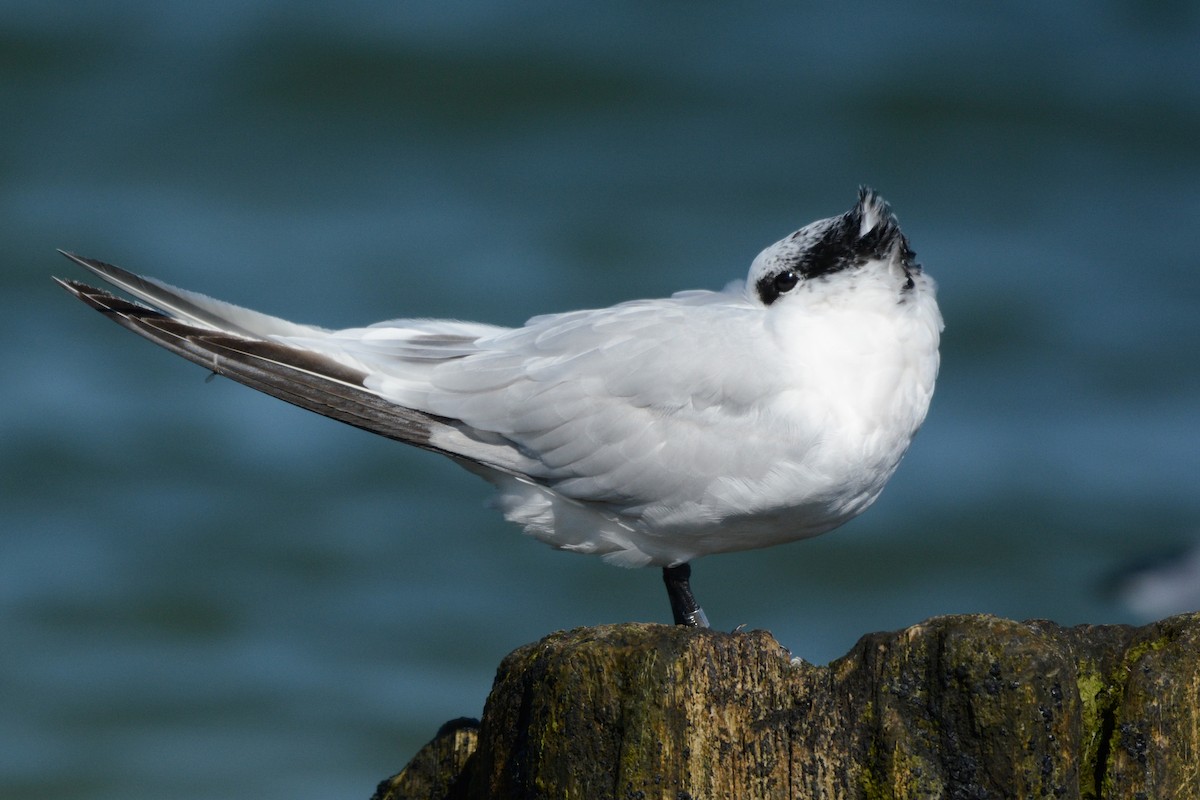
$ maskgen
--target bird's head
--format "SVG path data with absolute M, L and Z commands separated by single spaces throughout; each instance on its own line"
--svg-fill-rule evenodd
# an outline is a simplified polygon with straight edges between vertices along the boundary
M 890 207 L 874 190 L 862 186 L 856 205 L 842 215 L 813 222 L 762 251 L 751 265 L 746 284 L 747 295 L 767 307 L 786 301 L 789 295 L 829 288 L 846 281 L 848 286 L 864 277 L 884 281 L 897 292 L 898 299 L 914 289 L 914 279 L 922 271 Z

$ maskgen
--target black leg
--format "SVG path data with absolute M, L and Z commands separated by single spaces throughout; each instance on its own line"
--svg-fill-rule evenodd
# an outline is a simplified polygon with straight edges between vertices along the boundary
M 668 593 L 676 626 L 677 625 L 706 628 L 710 627 L 706 616 L 693 595 L 689 582 L 691 571 L 689 564 L 685 563 L 676 566 L 663 568 L 663 577 Z

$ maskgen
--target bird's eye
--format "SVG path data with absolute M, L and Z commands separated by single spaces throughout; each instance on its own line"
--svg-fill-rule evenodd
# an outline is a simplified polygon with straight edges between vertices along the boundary
M 778 294 L 785 293 L 793 289 L 799 283 L 799 277 L 795 271 L 789 270 L 778 274 L 774 280 L 774 288 Z

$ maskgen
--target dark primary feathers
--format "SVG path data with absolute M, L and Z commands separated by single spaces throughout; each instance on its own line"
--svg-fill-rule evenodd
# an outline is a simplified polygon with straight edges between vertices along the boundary
M 438 426 L 455 427 L 454 422 L 390 403 L 363 388 L 365 374 L 323 356 L 269 341 L 226 334 L 177 320 L 163 313 L 77 281 L 54 278 L 69 292 L 122 326 L 207 369 L 305 409 L 387 437 L 438 452 L 446 452 L 430 444 L 432 430 Z M 64 252 L 69 259 L 117 282 L 136 283 L 148 291 L 158 288 L 118 267 Z

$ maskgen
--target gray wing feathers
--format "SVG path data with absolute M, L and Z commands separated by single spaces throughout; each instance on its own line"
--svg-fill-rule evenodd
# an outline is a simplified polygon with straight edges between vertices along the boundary
M 761 478 L 762 465 L 756 457 L 745 464 L 723 463 L 715 456 L 728 448 L 724 436 L 741 438 L 752 452 L 771 447 L 770 434 L 757 425 L 757 404 L 774 394 L 773 378 L 741 354 L 734 332 L 726 327 L 728 318 L 740 314 L 736 300 L 707 293 L 684 298 L 691 309 L 676 301 L 637 302 L 601 310 L 535 318 L 527 326 L 477 341 L 478 352 L 465 359 L 446 361 L 424 376 L 419 405 L 428 411 L 463 420 L 476 428 L 498 432 L 521 447 L 535 461 L 523 470 L 561 495 L 604 505 L 632 516 L 659 500 L 680 501 L 696 486 L 706 486 L 734 468 L 749 479 Z M 413 382 L 402 374 L 408 365 L 372 363 L 372 380 L 381 394 L 402 402 Z M 731 352 L 740 363 L 733 385 L 695 352 Z

